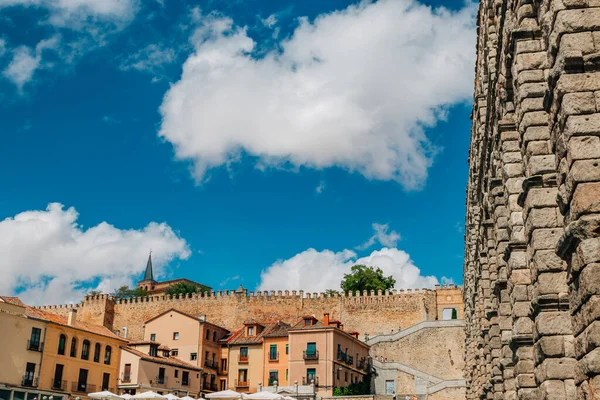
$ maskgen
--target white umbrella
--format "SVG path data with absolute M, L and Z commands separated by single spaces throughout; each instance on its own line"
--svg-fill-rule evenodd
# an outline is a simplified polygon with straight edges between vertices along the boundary
M 205 395 L 206 398 L 211 399 L 239 399 L 243 396 L 241 394 L 232 390 L 226 390 L 217 392 L 210 393 Z
M 282 400 L 283 396 L 275 393 L 264 391 L 260 392 L 257 392 L 249 395 L 245 394 L 243 395 L 243 399 L 252 400 Z
M 288 396 L 283 396 L 283 400 L 296 400 L 295 398 Z
M 144 392 L 136 394 L 131 397 L 131 399 L 166 399 L 166 397 L 155 392 L 151 391 L 146 391 L 148 392 Z
M 181 397 L 180 400 L 205 400 L 201 398 L 198 399 L 195 399 L 189 396 L 183 396 L 185 397 Z
M 165 398 L 169 400 L 179 400 L 181 399 L 177 396 L 171 393 L 167 393 L 169 394 L 164 395 Z
M 123 399 L 119 396 L 109 391 L 100 391 L 102 392 L 97 392 L 89 393 L 88 396 L 92 398 L 99 399 L 122 400 L 120 399 Z
M 121 398 L 127 400 L 131 399 L 132 395 L 127 393 L 123 394 L 118 396 Z

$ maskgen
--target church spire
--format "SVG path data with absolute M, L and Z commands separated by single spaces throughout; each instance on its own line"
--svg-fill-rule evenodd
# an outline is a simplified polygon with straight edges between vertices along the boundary
M 153 269 L 151 255 L 152 251 L 150 251 L 149 257 L 147 263 L 145 273 L 143 279 L 143 281 L 153 281 Z

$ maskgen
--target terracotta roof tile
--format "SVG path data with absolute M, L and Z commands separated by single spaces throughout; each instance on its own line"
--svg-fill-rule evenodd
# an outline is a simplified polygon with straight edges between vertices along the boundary
M 7 303 L 23 307 L 25 307 L 25 305 L 18 297 L 4 296 L 0 296 L 0 299 Z
M 151 356 L 138 350 L 131 347 L 126 346 L 122 346 L 121 349 L 129 352 L 139 357 L 144 360 L 163 364 L 191 369 L 200 372 L 201 368 L 172 356 L 168 357 L 155 356 Z
M 26 316 L 33 318 L 60 325 L 65 326 L 95 334 L 127 342 L 127 340 L 114 334 L 111 330 L 101 325 L 96 325 L 81 321 L 77 321 L 72 325 L 68 325 L 68 317 L 50 313 L 42 310 L 26 306 Z
M 261 332 L 254 336 L 247 335 L 247 329 L 246 327 L 247 323 L 244 323 L 245 327 L 240 329 L 229 339 L 228 343 L 231 345 L 254 344 L 259 344 L 263 342 L 263 338 L 272 333 L 275 329 L 279 329 L 281 322 L 277 321 L 278 322 L 264 323 L 254 322 L 249 325 L 254 324 L 265 327 Z

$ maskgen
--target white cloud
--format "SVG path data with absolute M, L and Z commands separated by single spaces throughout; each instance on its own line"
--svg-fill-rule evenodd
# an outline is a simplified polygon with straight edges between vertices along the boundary
M 422 276 L 420 270 L 414 265 L 407 252 L 394 248 L 384 248 L 372 252 L 369 256 L 357 259 L 356 253 L 347 249 L 336 253 L 329 250 L 318 251 L 311 248 L 300 253 L 289 259 L 279 260 L 262 272 L 261 281 L 257 290 L 304 290 L 308 292 L 321 292 L 331 289 L 339 289 L 344 275 L 350 272 L 352 265 L 361 264 L 381 268 L 386 276 L 391 275 L 396 279 L 395 289 L 417 288 L 432 288 L 439 280 L 433 276 Z
M 19 6 L 43 8 L 49 10 L 49 17 L 48 21 L 54 26 L 71 28 L 72 29 L 82 29 L 89 28 L 91 22 L 101 21 L 119 24 L 129 22 L 133 17 L 138 8 L 139 0 L 2 0 L 0 3 L 0 8 Z
M 176 258 L 185 259 L 191 254 L 186 242 L 168 224 L 152 222 L 142 229 L 119 229 L 106 222 L 85 229 L 77 224 L 78 214 L 74 208 L 63 209 L 62 204 L 50 203 L 46 210 L 25 211 L 0 222 L 0 256 L 3 278 L 0 282 L 0 293 L 11 294 L 18 292 L 21 299 L 31 304 L 53 303 L 80 300 L 85 287 L 93 286 L 108 292 L 119 286 L 131 284 L 144 269 L 149 249 L 153 250 L 152 256 L 159 275 L 164 265 Z
M 268 28 L 272 28 L 277 22 L 277 18 L 275 14 L 271 14 L 270 16 L 265 19 L 261 18 L 261 22 L 264 26 Z
M 0 38 L 0 57 L 1 57 L 5 54 L 6 50 L 6 41 L 4 39 Z
M 385 224 L 373 223 L 372 226 L 375 232 L 366 242 L 356 247 L 356 248 L 360 250 L 364 250 L 372 246 L 377 243 L 385 247 L 396 247 L 397 243 L 401 238 L 400 234 L 394 230 L 389 231 L 389 225 Z
M 326 182 L 324 181 L 320 181 L 319 185 L 315 188 L 315 192 L 318 194 L 321 194 L 326 188 Z
M 335 166 L 358 172 L 370 179 L 395 180 L 408 189 L 417 189 L 423 185 L 436 150 L 425 135 L 424 128 L 434 126 L 444 115 L 444 108 L 471 98 L 475 39 L 474 6 L 454 13 L 442 8 L 432 9 L 412 0 L 381 0 L 375 3 L 365 1 L 344 10 L 320 16 L 311 23 L 304 17 L 291 37 L 281 42 L 280 50 L 272 50 L 257 60 L 251 53 L 259 47 L 248 35 L 246 29 L 233 27 L 233 20 L 213 15 L 204 16 L 192 40 L 196 51 L 184 62 L 182 77 L 166 94 L 160 109 L 163 118 L 159 135 L 173 144 L 177 158 L 194 161 L 194 177 L 201 183 L 209 170 L 234 162 L 242 151 L 257 157 L 260 167 L 305 167 L 320 169 Z
M 52 50 L 56 51 L 60 42 L 60 37 L 56 35 L 50 38 L 40 41 L 34 49 L 24 46 L 20 46 L 14 49 L 12 59 L 2 74 L 16 85 L 19 91 L 22 91 L 24 85 L 32 80 L 36 70 L 44 67 L 43 60 L 43 53 L 47 50 Z
M 126 58 L 119 67 L 123 70 L 135 70 L 153 73 L 156 73 L 162 70 L 163 66 L 174 62 L 176 58 L 176 53 L 174 49 L 166 47 L 160 44 L 151 44 Z

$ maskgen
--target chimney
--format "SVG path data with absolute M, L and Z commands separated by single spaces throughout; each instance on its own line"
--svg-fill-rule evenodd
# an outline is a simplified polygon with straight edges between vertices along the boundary
M 122 327 L 123 335 L 123 336 L 126 340 L 128 336 L 128 328 L 126 327 Z
M 329 326 L 330 314 L 328 313 L 324 313 L 324 324 L 325 326 Z
M 343 332 L 344 328 L 344 325 L 342 324 L 340 324 L 339 329 L 341 329 Z
M 69 310 L 68 317 L 68 321 L 67 322 L 69 326 L 73 326 L 75 324 L 76 320 L 77 310 L 73 308 L 72 308 L 70 309 Z

